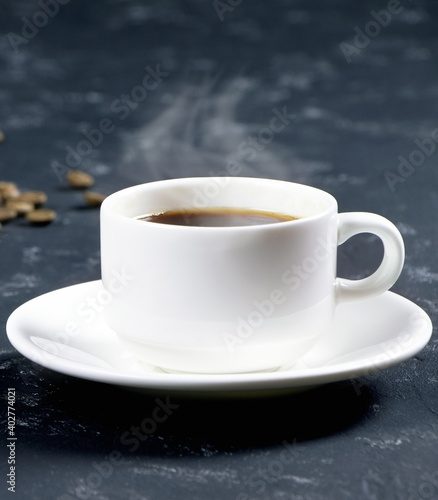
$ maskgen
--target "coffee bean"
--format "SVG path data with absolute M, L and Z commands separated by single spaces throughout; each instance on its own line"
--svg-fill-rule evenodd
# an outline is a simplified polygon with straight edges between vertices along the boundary
M 16 210 L 12 208 L 2 207 L 0 207 L 0 221 L 4 222 L 12 219 L 16 218 L 18 214 Z
M 5 200 L 9 199 L 16 198 L 20 195 L 20 192 L 15 183 L 11 182 L 0 182 L 0 193 L 2 194 L 2 198 Z
M 30 223 L 44 225 L 42 224 L 47 224 L 53 221 L 56 217 L 56 211 L 49 209 L 38 209 L 30 211 L 26 214 L 26 218 Z
M 26 192 L 21 192 L 21 193 L 16 199 L 16 200 L 30 203 L 37 206 L 44 204 L 47 200 L 47 196 L 44 192 L 40 191 L 24 191 Z
M 47 203 L 47 195 L 42 191 L 20 191 L 14 182 L 4 181 L 0 181 L 0 222 L 8 221 L 15 218 L 19 215 L 25 215 L 27 220 L 34 225 L 45 225 L 51 222 L 55 219 L 57 214 L 54 210 L 38 208 Z M 80 170 L 71 170 L 66 174 L 67 181 L 72 188 L 81 189 L 85 189 L 91 187 L 94 183 L 94 177 Z M 88 205 L 92 207 L 96 207 L 100 206 L 106 195 L 92 191 L 87 191 L 84 195 L 85 200 Z M 4 141 L 4 135 L 0 129 L 0 142 Z
M 101 205 L 106 196 L 100 193 L 91 191 L 84 192 L 84 196 L 85 200 L 88 204 L 90 206 L 96 207 Z
M 90 175 L 82 171 L 78 170 L 70 170 L 67 174 L 67 180 L 71 187 L 78 189 L 82 189 L 91 187 L 94 183 L 94 178 Z
M 12 182 L 6 181 L 0 181 L 0 192 L 4 192 L 2 191 L 4 190 L 11 187 L 16 187 L 16 184 Z
M 20 201 L 16 199 L 8 199 L 6 202 L 6 208 L 11 208 L 15 210 L 19 215 L 23 215 L 33 210 L 34 210 L 34 205 L 31 203 L 24 201 Z

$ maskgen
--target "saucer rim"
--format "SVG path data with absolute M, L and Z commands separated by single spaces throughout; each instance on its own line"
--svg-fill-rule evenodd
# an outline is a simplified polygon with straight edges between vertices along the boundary
M 409 347 L 379 363 L 367 357 L 360 364 L 355 360 L 301 369 L 292 367 L 270 372 L 262 372 L 227 374 L 209 374 L 154 372 L 147 371 L 143 374 L 123 372 L 115 368 L 109 369 L 88 365 L 58 356 L 49 359 L 42 357 L 35 361 L 33 354 L 40 351 L 40 347 L 30 340 L 31 336 L 19 330 L 19 323 L 30 303 L 62 292 L 67 294 L 69 289 L 75 291 L 79 288 L 102 287 L 101 280 L 93 280 L 60 288 L 40 295 L 27 301 L 14 310 L 7 320 L 6 329 L 9 341 L 19 353 L 41 366 L 62 374 L 92 381 L 139 389 L 196 393 L 205 392 L 267 391 L 313 387 L 328 383 L 355 378 L 387 369 L 411 358 L 425 347 L 431 338 L 433 327 L 430 317 L 422 308 L 408 299 L 390 291 L 385 292 L 375 299 L 396 301 L 400 307 L 408 307 L 420 314 L 425 324 L 415 330 L 415 340 Z M 348 307 L 348 303 L 339 307 Z

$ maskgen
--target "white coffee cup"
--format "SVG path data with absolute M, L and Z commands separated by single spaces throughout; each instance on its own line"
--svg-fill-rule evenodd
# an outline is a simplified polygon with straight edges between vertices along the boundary
M 329 194 L 313 187 L 277 180 L 235 177 L 209 177 L 164 180 L 131 187 L 110 195 L 101 206 L 101 240 L 102 282 L 111 299 L 104 313 L 107 323 L 139 359 L 167 370 L 197 373 L 233 373 L 269 370 L 293 363 L 311 349 L 330 323 L 337 305 L 374 296 L 388 290 L 398 278 L 404 263 L 404 247 L 401 235 L 393 224 L 379 215 L 359 212 L 338 214 L 336 199 Z M 237 227 L 193 227 L 138 220 L 140 216 L 175 210 L 192 210 L 206 207 L 248 209 L 292 215 L 300 219 L 285 222 Z M 355 234 L 367 232 L 377 235 L 383 242 L 384 254 L 380 267 L 368 277 L 358 280 L 336 278 L 337 246 Z

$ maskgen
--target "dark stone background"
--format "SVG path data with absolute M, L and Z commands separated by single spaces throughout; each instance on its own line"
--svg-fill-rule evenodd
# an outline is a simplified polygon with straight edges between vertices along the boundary
M 437 152 L 431 137 L 438 126 L 437 3 L 425 0 L 375 1 L 213 0 L 139 0 L 1 1 L 0 6 L 0 128 L 7 138 L 0 146 L 0 180 L 14 181 L 23 189 L 44 189 L 58 215 L 54 224 L 41 228 L 29 227 L 23 220 L 5 224 L 0 234 L 0 314 L 2 326 L 15 308 L 31 298 L 60 287 L 100 278 L 99 211 L 85 207 L 81 194 L 66 187 L 65 173 L 74 163 L 96 177 L 96 189 L 107 194 L 133 184 L 172 177 L 224 174 L 231 159 L 239 163 L 239 175 L 270 177 L 307 183 L 327 190 L 338 198 L 340 211 L 375 211 L 393 220 L 405 237 L 407 257 L 404 271 L 393 290 L 423 307 L 435 321 L 437 314 Z M 40 500 L 64 498 L 139 500 L 172 499 L 311 499 L 400 500 L 438 498 L 438 387 L 436 337 L 413 359 L 380 373 L 319 388 L 307 393 L 255 400 L 171 399 L 176 409 L 147 440 L 126 445 L 122 435 L 151 415 L 161 395 L 140 395 L 112 387 L 63 376 L 29 362 L 11 347 L 4 328 L 0 338 L 1 406 L 0 492 L 7 498 L 6 401 L 8 386 L 17 388 L 17 482 L 15 498 Z M 369 236 L 356 237 L 340 248 L 339 275 L 357 277 L 374 269 L 381 256 L 380 244 Z M 239 146 L 267 126 L 275 110 L 293 115 L 286 127 L 251 158 L 240 153 Z M 122 98 L 143 82 L 147 66 L 158 69 L 167 76 L 135 106 L 122 108 Z M 86 150 L 85 134 L 97 128 L 104 117 L 114 125 L 96 146 Z M 412 154 L 424 140 L 430 147 L 429 155 Z M 418 164 L 399 170 L 401 156 Z M 80 148 L 82 156 L 67 157 L 68 148 Z

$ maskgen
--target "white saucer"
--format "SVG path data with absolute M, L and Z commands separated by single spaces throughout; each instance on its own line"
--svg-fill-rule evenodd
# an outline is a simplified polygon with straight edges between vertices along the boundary
M 138 362 L 122 345 L 116 335 L 105 323 L 100 312 L 99 292 L 102 288 L 101 281 L 93 281 L 60 289 L 35 298 L 22 305 L 12 313 L 7 322 L 7 333 L 10 341 L 19 352 L 34 362 L 61 373 L 85 379 L 134 388 L 158 391 L 200 393 L 230 393 L 286 390 L 301 390 L 309 387 L 368 374 L 388 368 L 412 357 L 428 343 L 432 332 L 432 324 L 427 314 L 420 308 L 408 300 L 391 292 L 387 292 L 378 297 L 357 303 L 339 306 L 333 323 L 317 345 L 299 362 L 291 367 L 283 367 L 275 371 L 240 374 L 210 375 L 167 373 L 158 368 Z

